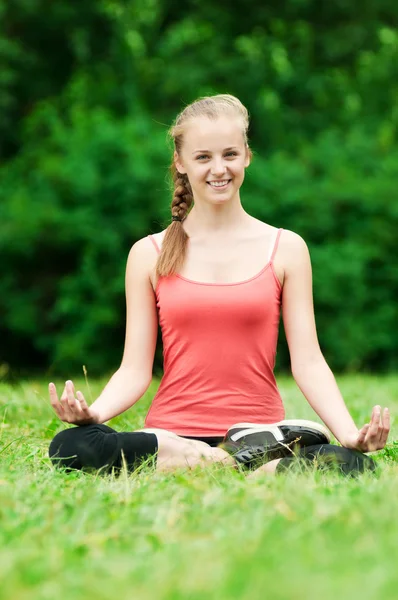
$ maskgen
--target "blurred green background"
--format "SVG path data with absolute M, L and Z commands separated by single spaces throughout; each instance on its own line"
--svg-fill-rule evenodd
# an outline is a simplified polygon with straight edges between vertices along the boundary
M 90 374 L 106 374 L 119 366 L 123 348 L 125 319 L 124 274 L 128 250 L 137 239 L 164 228 L 170 221 L 170 192 L 167 173 L 172 151 L 165 136 L 169 125 L 183 106 L 201 95 L 230 92 L 241 99 L 251 114 L 250 142 L 255 155 L 242 190 L 242 204 L 250 214 L 275 226 L 295 230 L 308 242 L 313 262 L 315 303 L 319 338 L 327 360 L 334 370 L 389 371 L 398 366 L 398 269 L 397 265 L 398 187 L 398 3 L 394 0 L 285 0 L 217 0 L 139 0 L 84 0 L 76 4 L 65 0 L 0 0 L 0 138 L 1 142 L 0 213 L 0 376 L 9 377 L 36 372 L 71 376 L 86 366 Z M 279 368 L 289 368 L 288 352 L 282 338 L 279 354 Z M 160 337 L 154 373 L 162 372 Z

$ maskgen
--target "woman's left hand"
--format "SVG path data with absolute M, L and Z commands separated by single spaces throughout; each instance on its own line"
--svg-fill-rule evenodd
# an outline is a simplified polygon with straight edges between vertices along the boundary
M 366 424 L 354 435 L 343 444 L 347 448 L 358 450 L 362 452 L 370 452 L 382 449 L 386 445 L 390 429 L 390 414 L 388 408 L 385 408 L 382 413 L 381 407 L 378 405 L 373 408 L 370 422 Z

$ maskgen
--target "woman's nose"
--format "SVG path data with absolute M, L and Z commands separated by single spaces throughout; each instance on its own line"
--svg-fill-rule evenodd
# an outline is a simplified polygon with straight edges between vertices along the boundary
M 212 163 L 211 168 L 211 173 L 216 176 L 223 175 L 225 172 L 225 164 L 223 160 L 216 160 Z

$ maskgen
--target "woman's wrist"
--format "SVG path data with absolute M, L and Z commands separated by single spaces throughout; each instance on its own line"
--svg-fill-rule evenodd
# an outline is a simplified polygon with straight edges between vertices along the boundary
M 104 422 L 104 421 L 101 417 L 99 407 L 96 407 L 95 405 L 97 401 L 96 401 L 89 407 L 90 413 L 90 415 L 92 418 L 91 424 L 100 424 Z
M 351 449 L 356 449 L 358 440 L 359 431 L 356 427 L 355 430 L 351 430 L 343 435 L 338 437 L 336 436 L 341 445 L 346 448 Z

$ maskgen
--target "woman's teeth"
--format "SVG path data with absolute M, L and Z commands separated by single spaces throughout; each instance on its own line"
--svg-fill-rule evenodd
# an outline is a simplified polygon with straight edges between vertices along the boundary
M 224 187 L 228 184 L 230 180 L 224 180 L 222 181 L 217 181 L 207 182 L 213 187 Z

